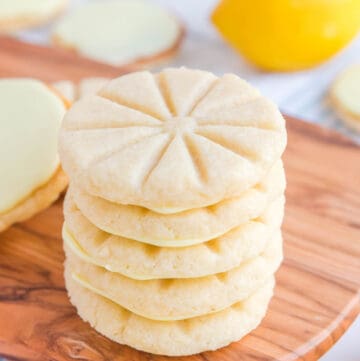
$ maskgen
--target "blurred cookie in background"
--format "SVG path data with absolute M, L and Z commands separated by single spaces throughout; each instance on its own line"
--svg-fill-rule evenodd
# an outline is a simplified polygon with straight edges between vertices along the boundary
M 69 80 L 62 80 L 52 83 L 51 85 L 55 91 L 56 91 L 64 98 L 70 103 L 74 102 L 76 98 L 76 84 L 73 82 Z
M 72 50 L 82 55 L 101 62 L 117 66 L 131 65 L 139 68 L 148 67 L 165 61 L 174 56 L 180 45 L 184 34 L 184 30 L 178 19 L 157 5 L 141 0 L 126 0 L 120 1 L 112 0 L 107 2 L 99 1 L 86 4 L 63 18 L 55 28 L 52 35 L 52 41 L 57 46 Z
M 0 0 L 0 33 L 7 33 L 28 28 L 39 26 L 47 23 L 57 16 L 61 14 L 68 4 L 69 0 Z
M 52 85 L 60 94 L 64 98 L 71 103 L 85 96 L 89 95 L 93 95 L 97 93 L 106 83 L 110 81 L 110 78 L 98 77 L 91 77 L 87 78 L 82 78 L 80 81 L 76 83 L 68 80 L 64 80 L 52 83 Z
M 341 72 L 335 80 L 332 85 L 329 92 L 331 105 L 340 118 L 347 126 L 360 133 L 360 64 L 349 67 Z
M 0 214 L 0 231 L 4 230 L 13 224 L 27 219 L 49 206 L 56 200 L 67 185 L 67 178 L 61 168 L 57 150 L 58 131 L 63 117 L 66 111 L 67 105 L 48 85 L 34 79 L 12 78 L 14 79 L 0 79 Z

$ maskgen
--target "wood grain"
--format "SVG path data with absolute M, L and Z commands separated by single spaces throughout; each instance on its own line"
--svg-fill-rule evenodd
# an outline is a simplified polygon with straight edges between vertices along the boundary
M 8 37 L 0 37 L 0 77 L 35 77 L 45 81 L 70 80 L 77 81 L 84 77 L 90 76 L 103 77 L 114 77 L 133 70 L 131 67 L 121 68 L 105 65 L 60 48 L 49 48 L 27 44 L 17 41 Z
M 208 352 L 190 357 L 169 358 L 150 355 L 114 343 L 99 335 L 78 317 L 75 310 L 69 303 L 64 287 L 62 262 L 64 257 L 61 244 L 62 200 L 27 222 L 15 226 L 0 235 L 0 355 L 8 360 L 49 361 L 89 360 L 94 361 L 163 361 L 167 360 L 198 361 L 218 361 L 317 360 L 341 336 L 360 311 L 360 150 L 356 145 L 336 133 L 288 117 L 289 144 L 285 156 L 285 163 L 288 181 L 286 215 L 284 226 L 285 250 L 285 260 L 277 275 L 278 284 L 266 318 L 258 328 L 242 340 L 216 352 Z M 48 49 L 20 45 L 12 40 L 0 39 L 0 76 L 17 75 L 38 76 L 45 80 L 78 79 L 84 76 L 115 76 L 120 70 L 102 65 L 63 55 Z

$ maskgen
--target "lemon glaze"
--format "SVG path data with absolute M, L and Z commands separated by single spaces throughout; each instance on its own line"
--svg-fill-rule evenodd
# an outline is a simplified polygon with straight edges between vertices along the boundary
M 0 84 L 0 213 L 4 213 L 15 206 L 24 199 L 28 197 L 31 193 L 50 179 L 59 166 L 59 158 L 57 152 L 57 136 L 66 108 L 62 100 L 43 83 L 33 79 L 1 79 Z

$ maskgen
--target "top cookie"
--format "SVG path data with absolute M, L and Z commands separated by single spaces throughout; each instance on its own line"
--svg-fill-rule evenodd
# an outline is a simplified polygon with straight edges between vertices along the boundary
M 87 97 L 75 103 L 65 117 L 60 135 L 60 154 L 65 170 L 73 181 L 90 193 L 117 203 L 138 205 L 163 213 L 172 213 L 187 209 L 207 206 L 238 195 L 261 180 L 282 153 L 286 144 L 285 122 L 276 106 L 246 82 L 235 75 L 229 74 L 219 78 L 208 72 L 181 68 L 177 69 L 167 69 L 156 75 L 146 72 L 139 72 L 126 75 L 111 81 L 95 95 Z

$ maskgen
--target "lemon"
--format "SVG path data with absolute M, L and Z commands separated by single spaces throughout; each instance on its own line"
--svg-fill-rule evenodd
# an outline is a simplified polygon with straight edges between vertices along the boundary
M 212 21 L 226 40 L 239 51 L 251 62 L 264 69 L 281 71 L 296 70 L 311 67 L 328 59 L 346 45 L 357 33 L 360 27 L 360 0 L 354 0 L 228 0 L 222 0 L 212 15 Z

